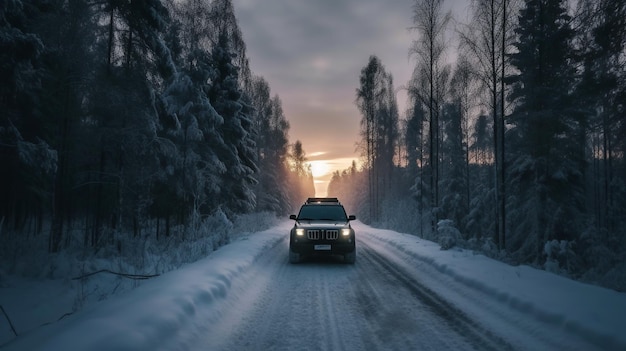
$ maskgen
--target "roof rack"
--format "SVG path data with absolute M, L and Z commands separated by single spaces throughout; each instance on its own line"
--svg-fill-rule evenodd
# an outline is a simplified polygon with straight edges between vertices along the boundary
M 312 203 L 316 203 L 314 202 L 321 203 L 339 203 L 339 202 L 338 198 L 334 197 L 309 197 L 306 202 L 307 204 Z

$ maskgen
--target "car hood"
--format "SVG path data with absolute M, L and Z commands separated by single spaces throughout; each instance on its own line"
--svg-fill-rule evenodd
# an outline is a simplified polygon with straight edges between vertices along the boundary
M 322 229 L 329 228 L 335 228 L 339 226 L 342 227 L 349 227 L 349 223 L 342 221 L 333 221 L 305 220 L 296 221 L 296 225 L 301 228 L 318 228 Z

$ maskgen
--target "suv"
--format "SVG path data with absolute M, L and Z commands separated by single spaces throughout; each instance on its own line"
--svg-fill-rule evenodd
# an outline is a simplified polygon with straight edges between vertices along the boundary
M 355 241 L 355 233 L 349 222 L 357 218 L 353 215 L 347 216 L 344 208 L 337 198 L 309 198 L 301 207 L 298 215 L 290 215 L 290 219 L 295 220 L 294 226 L 290 232 L 289 259 L 290 263 L 298 263 L 303 256 L 319 254 L 332 255 L 343 255 L 345 263 L 354 263 L 356 258 Z

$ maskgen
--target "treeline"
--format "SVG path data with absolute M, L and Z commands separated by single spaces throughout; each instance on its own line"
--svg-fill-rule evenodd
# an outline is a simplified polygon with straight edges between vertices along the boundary
M 403 119 L 397 111 L 391 76 L 377 57 L 372 56 L 361 72 L 355 100 L 362 114 L 361 126 L 363 167 L 335 173 L 329 187 L 329 194 L 339 196 L 366 221 L 416 233 L 435 240 L 441 239 L 438 224 L 448 227 L 451 221 L 458 230 L 458 242 L 514 263 L 527 263 L 623 289 L 623 278 L 626 273 L 626 47 L 626 0 L 578 0 L 574 9 L 566 0 L 472 0 L 469 22 L 452 28 L 451 14 L 444 12 L 444 0 L 416 0 L 413 6 L 415 39 L 410 50 L 416 64 L 408 87 L 409 104 Z M 458 57 L 454 65 L 448 61 L 450 33 L 454 33 L 459 42 Z
M 96 247 L 114 242 L 117 235 L 144 235 L 146 228 L 156 228 L 153 234 L 168 236 L 174 225 L 192 226 L 218 211 L 229 217 L 253 211 L 289 212 L 292 205 L 313 194 L 313 184 L 301 143 L 288 144 L 289 123 L 283 113 L 280 97 L 272 96 L 268 82 L 250 72 L 245 44 L 230 0 L 199 1 L 149 0 L 57 0 L 11 0 L 2 2 L 0 12 L 0 234 L 26 237 L 43 233 L 40 240 L 49 240 L 49 252 L 57 252 L 77 239 L 86 246 Z M 80 227 L 81 238 L 67 233 Z

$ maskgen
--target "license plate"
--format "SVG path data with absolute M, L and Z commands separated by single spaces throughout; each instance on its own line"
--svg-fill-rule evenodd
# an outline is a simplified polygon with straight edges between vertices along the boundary
M 320 251 L 327 251 L 331 250 L 331 245 L 315 245 L 314 248 L 315 250 Z

